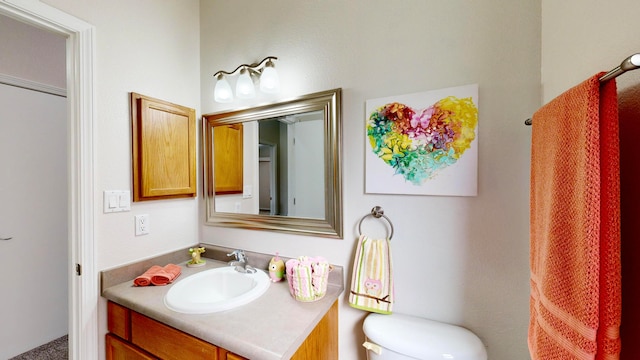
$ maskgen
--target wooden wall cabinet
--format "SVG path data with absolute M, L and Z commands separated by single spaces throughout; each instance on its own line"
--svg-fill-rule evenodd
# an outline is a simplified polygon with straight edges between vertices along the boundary
M 174 104 L 135 93 L 131 93 L 132 149 L 133 201 L 139 201 L 186 197 L 195 197 L 196 191 L 196 153 L 195 110 L 190 108 Z
M 107 305 L 108 327 L 109 332 L 106 336 L 106 360 L 135 359 L 133 360 L 168 359 L 248 360 L 246 358 L 187 334 L 115 303 L 109 301 Z M 291 358 L 293 360 L 324 359 L 338 359 L 338 304 L 337 299 L 332 306 Z

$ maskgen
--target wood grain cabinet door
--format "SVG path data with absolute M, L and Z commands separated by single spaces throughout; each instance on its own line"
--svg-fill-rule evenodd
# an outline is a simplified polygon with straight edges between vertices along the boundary
M 222 348 L 218 348 L 218 360 L 250 360 L 246 358 L 233 353 L 228 351 L 228 350 Z
M 132 152 L 134 201 L 154 200 L 181 197 L 195 197 L 196 191 L 196 153 L 195 110 L 190 108 L 174 104 L 131 92 L 132 140 Z
M 154 357 L 150 354 L 129 343 L 124 341 L 117 337 L 111 334 L 107 334 L 105 340 L 106 360 L 158 360 L 158 358 Z
M 213 147 L 214 175 L 213 173 L 215 194 L 235 194 L 243 192 L 243 128 L 242 124 L 231 124 L 229 125 L 216 126 L 213 131 L 214 135 Z
M 154 355 L 161 359 L 168 360 L 203 359 L 217 359 L 218 347 L 164 324 L 138 313 L 132 311 L 131 318 L 131 342 L 135 345 Z

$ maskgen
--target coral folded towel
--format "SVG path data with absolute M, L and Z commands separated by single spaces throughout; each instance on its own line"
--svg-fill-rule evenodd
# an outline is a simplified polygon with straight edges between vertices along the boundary
M 613 79 L 600 85 L 597 74 L 553 100 L 536 112 L 533 117 L 531 169 L 530 249 L 531 289 L 528 343 L 532 359 L 619 359 L 621 347 L 619 335 L 621 311 L 620 211 L 619 144 L 616 85 Z
M 148 269 L 146 272 L 134 279 L 134 285 L 137 286 L 160 285 L 166 285 L 170 283 L 181 274 L 181 267 L 177 265 L 173 264 L 169 264 L 163 267 L 155 265 Z
M 371 239 L 361 234 L 358 243 L 354 260 L 351 284 L 351 290 L 349 296 L 349 305 L 355 308 L 367 311 L 391 315 L 394 295 L 393 288 L 392 259 L 389 239 Z

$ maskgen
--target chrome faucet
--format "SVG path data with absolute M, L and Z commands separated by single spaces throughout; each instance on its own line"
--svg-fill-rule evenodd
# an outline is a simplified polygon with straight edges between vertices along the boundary
M 243 250 L 238 249 L 226 255 L 229 256 L 234 256 L 236 259 L 227 263 L 231 266 L 235 266 L 235 270 L 242 273 L 255 273 L 256 269 L 251 266 L 247 263 L 248 258 L 245 254 Z

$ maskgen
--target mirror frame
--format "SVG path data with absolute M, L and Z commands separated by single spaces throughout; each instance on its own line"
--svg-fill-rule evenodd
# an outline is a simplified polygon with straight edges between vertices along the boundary
M 343 238 L 342 199 L 342 143 L 341 88 L 329 90 L 301 96 L 287 100 L 244 109 L 203 115 L 202 120 L 204 195 L 206 206 L 205 225 L 274 231 L 303 235 L 309 235 L 333 238 Z M 213 184 L 214 174 L 212 160 L 213 142 L 212 131 L 214 126 L 248 122 L 308 112 L 324 110 L 324 140 L 325 162 L 324 166 L 325 182 L 325 219 L 319 219 L 270 215 L 215 212 Z

